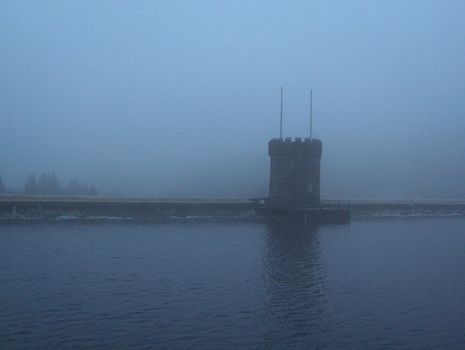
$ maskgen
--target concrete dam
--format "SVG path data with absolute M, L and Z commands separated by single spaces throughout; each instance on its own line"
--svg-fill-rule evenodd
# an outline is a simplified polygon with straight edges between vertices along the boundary
M 133 197 L 99 197 L 55 196 L 0 196 L 0 222 L 20 221 L 36 221 L 67 218 L 98 219 L 118 218 L 140 220 L 152 220 L 191 219 L 208 218 L 212 219 L 249 221 L 266 220 L 258 213 L 262 206 L 261 199 L 248 200 L 182 199 L 164 199 Z M 294 208 L 287 211 L 282 208 L 278 209 L 281 215 L 293 215 L 292 213 L 321 211 L 319 221 L 339 222 L 330 216 L 331 210 L 349 210 L 352 217 L 362 216 L 391 215 L 424 215 L 449 214 L 465 215 L 465 201 L 443 200 L 424 200 L 420 201 L 404 200 L 340 200 L 335 199 L 321 201 L 321 206 L 310 210 Z

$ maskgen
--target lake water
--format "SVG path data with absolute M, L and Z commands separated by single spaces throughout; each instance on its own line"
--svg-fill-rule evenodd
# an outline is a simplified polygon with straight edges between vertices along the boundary
M 0 349 L 84 349 L 91 348 L 114 349 L 238 349 L 378 348 L 411 349 L 465 349 L 465 217 L 436 218 L 359 219 L 346 226 L 323 226 L 311 229 L 250 223 L 193 223 L 171 224 L 99 223 L 61 223 L 0 226 Z

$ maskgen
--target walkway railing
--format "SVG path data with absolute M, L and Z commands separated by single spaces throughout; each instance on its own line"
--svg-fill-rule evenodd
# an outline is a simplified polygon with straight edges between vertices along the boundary
M 321 200 L 321 207 L 332 208 L 349 208 L 351 204 L 350 200 L 342 200 L 338 199 L 338 200 L 331 199 L 327 199 L 325 200 Z

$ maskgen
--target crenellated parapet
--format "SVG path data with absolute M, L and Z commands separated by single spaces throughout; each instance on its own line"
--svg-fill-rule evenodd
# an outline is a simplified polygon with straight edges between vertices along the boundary
M 322 143 L 320 139 L 312 138 L 314 139 L 307 138 L 303 139 L 299 137 L 292 138 L 286 137 L 285 139 L 281 138 L 275 138 L 269 141 L 269 156 L 278 155 L 308 155 L 317 156 L 321 157 L 322 153 Z

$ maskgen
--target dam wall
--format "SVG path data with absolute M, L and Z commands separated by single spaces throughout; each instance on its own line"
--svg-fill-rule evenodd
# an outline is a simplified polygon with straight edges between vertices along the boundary
M 322 201 L 322 205 L 328 207 L 337 207 L 341 206 L 350 208 L 352 218 L 360 217 L 381 216 L 417 216 L 456 215 L 465 216 L 465 200 L 389 200 L 385 199 L 369 200 L 342 200 L 332 199 Z
M 366 210 L 370 211 L 391 210 L 465 210 L 465 200 L 450 200 L 442 199 L 426 200 L 428 199 L 420 200 L 393 200 L 385 199 L 363 200 L 345 200 L 329 199 L 322 202 L 326 205 L 330 205 L 334 206 L 339 205 L 344 205 L 349 206 L 351 210 L 360 211 Z
M 218 217 L 244 217 L 252 215 L 254 203 L 248 200 L 194 199 L 171 199 L 115 197 L 92 197 L 70 196 L 0 196 L 0 216 L 5 219 L 33 219 L 37 218 L 50 219 L 68 216 L 78 218 L 101 217 L 115 217 L 137 219 L 155 219 L 160 218 L 213 216 Z
M 208 217 L 222 219 L 257 220 L 264 213 L 274 213 L 278 208 L 268 208 L 261 205 L 262 199 L 179 199 L 136 197 L 97 197 L 75 196 L 0 196 L 0 220 L 4 222 L 14 220 L 52 219 L 67 217 L 78 218 L 106 218 L 111 217 L 141 220 Z M 293 214 L 287 213 L 288 209 L 284 208 L 279 209 L 290 218 L 294 215 L 307 217 L 316 222 L 317 215 L 326 221 L 338 221 L 333 218 L 337 215 L 345 219 L 345 211 L 350 210 L 351 217 L 357 217 L 385 215 L 440 214 L 459 214 L 465 216 L 465 200 L 353 200 L 323 199 L 319 207 L 305 208 L 294 208 Z

